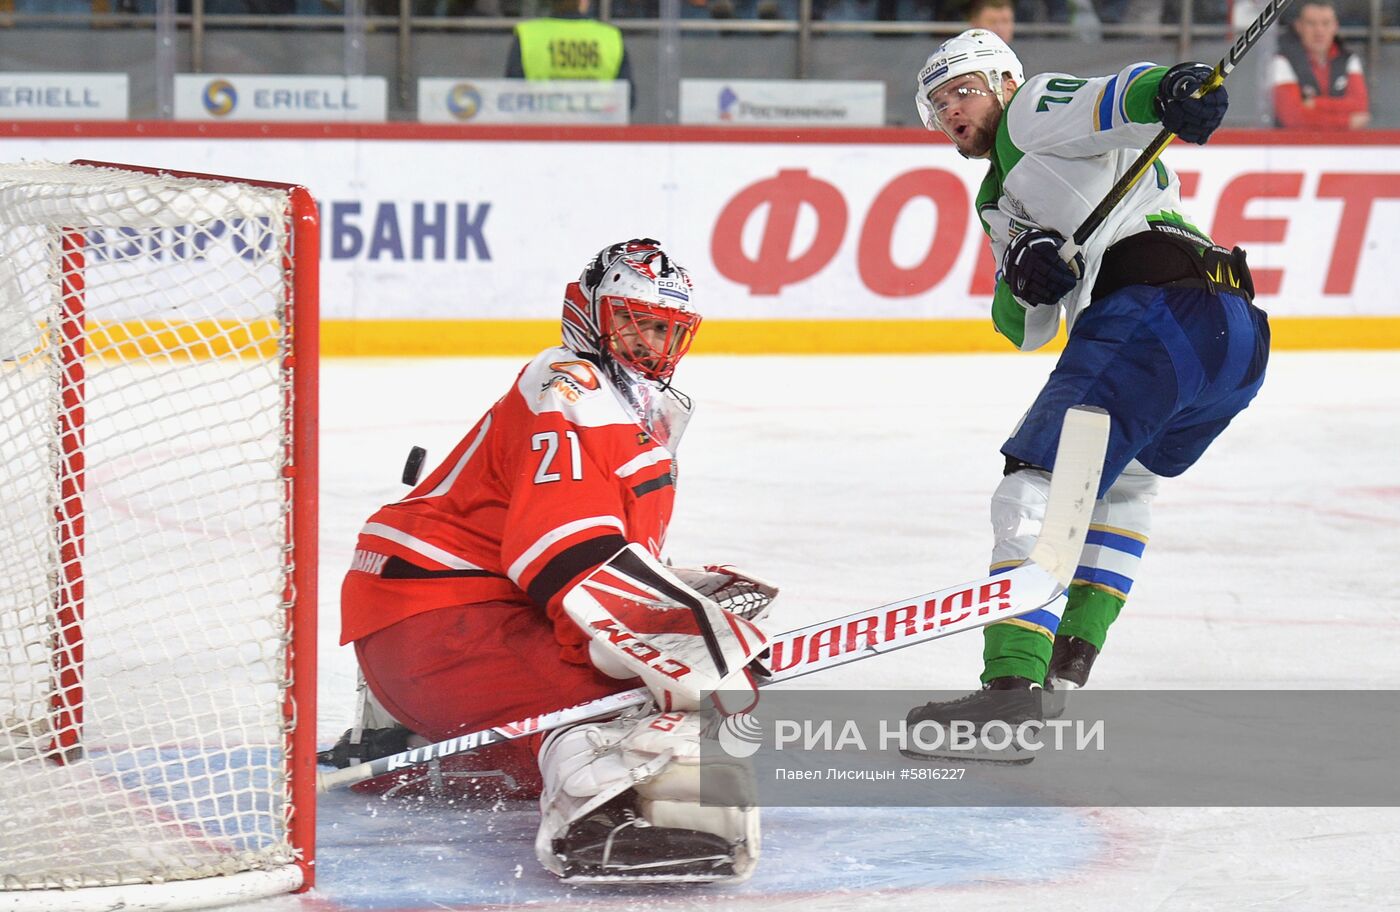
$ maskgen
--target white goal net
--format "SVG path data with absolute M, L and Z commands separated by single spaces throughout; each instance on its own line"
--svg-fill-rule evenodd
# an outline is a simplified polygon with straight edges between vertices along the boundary
M 0 908 L 116 908 L 138 896 L 143 908 L 189 908 L 299 887 L 311 860 L 313 811 L 308 782 L 314 771 L 316 240 L 314 206 L 303 189 L 106 165 L 0 164 Z

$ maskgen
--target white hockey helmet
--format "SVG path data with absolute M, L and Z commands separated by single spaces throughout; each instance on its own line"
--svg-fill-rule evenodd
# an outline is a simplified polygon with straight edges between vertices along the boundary
M 917 76 L 916 103 L 923 123 L 928 130 L 939 129 L 929 97 L 931 93 L 944 83 L 956 77 L 972 73 L 980 73 L 985 77 L 992 93 L 1002 105 L 1002 88 L 1003 74 L 1009 74 L 1018 85 L 1024 83 L 1024 72 L 1021 62 L 1007 44 L 997 35 L 985 29 L 971 29 L 943 42 L 935 53 L 929 57 Z
M 701 319 L 693 304 L 693 285 L 687 271 L 666 254 L 655 239 L 641 238 L 613 244 L 598 253 L 584 270 L 579 279 L 566 288 L 562 320 L 563 343 L 572 350 L 613 359 L 646 378 L 666 382 L 690 346 Z

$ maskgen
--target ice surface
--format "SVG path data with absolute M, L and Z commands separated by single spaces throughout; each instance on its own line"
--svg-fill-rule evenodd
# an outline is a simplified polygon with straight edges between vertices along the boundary
M 321 799 L 318 887 L 313 894 L 249 905 L 258 912 L 355 909 L 448 910 L 534 906 L 612 910 L 1036 909 L 1052 910 L 1381 909 L 1400 904 L 1400 809 L 775 809 L 764 812 L 764 855 L 754 881 L 736 888 L 569 889 L 555 882 L 533 861 L 533 808 L 423 808 L 340 792 Z M 1276 353 L 1264 391 L 1192 471 L 1163 485 L 1137 587 L 1093 675 L 1095 687 L 1400 689 L 1400 353 Z M 699 404 L 680 453 L 681 478 L 669 549 L 678 563 L 731 561 L 783 585 L 774 621 L 792 627 L 981 575 L 990 545 L 986 503 L 1002 471 L 997 449 L 1054 364 L 1044 356 L 719 358 L 696 356 L 684 363 L 677 381 Z M 410 445 L 426 446 L 432 467 L 511 382 L 523 359 L 327 361 L 322 378 L 321 742 L 329 744 L 350 720 L 354 675 L 350 650 L 338 647 L 337 593 L 360 524 L 381 503 L 400 496 L 399 472 Z M 805 688 L 956 688 L 973 685 L 980 668 L 980 636 L 971 633 L 803 679 Z

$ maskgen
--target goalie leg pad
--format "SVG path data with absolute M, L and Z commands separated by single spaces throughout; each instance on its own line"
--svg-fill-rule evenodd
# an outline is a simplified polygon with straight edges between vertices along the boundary
M 542 819 L 536 842 L 537 856 L 546 869 L 570 881 L 742 881 L 752 874 L 759 855 L 759 826 L 752 769 L 744 761 L 706 757 L 706 805 L 700 805 L 700 747 L 705 717 L 697 713 L 677 712 L 579 725 L 552 735 L 540 752 L 540 769 L 545 784 L 541 799 Z

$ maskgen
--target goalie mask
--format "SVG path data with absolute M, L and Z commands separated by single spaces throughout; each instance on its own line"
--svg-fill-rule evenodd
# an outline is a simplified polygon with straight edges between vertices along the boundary
M 669 257 L 655 240 L 643 238 L 612 245 L 600 252 L 587 266 L 577 282 L 566 288 L 562 324 L 564 345 L 577 352 L 593 354 L 613 361 L 646 379 L 666 383 L 689 348 L 701 319 L 692 302 L 693 287 L 687 271 Z
M 1003 80 L 1008 75 L 1019 85 L 1024 82 L 1024 70 L 1017 56 L 999 36 L 985 29 L 970 29 L 944 42 L 919 71 L 916 92 L 916 104 L 926 129 L 947 131 L 940 120 L 941 106 L 930 99 L 931 95 L 946 83 L 961 76 L 978 73 L 985 79 L 987 88 L 1004 109 Z M 968 91 L 979 91 L 969 86 Z

